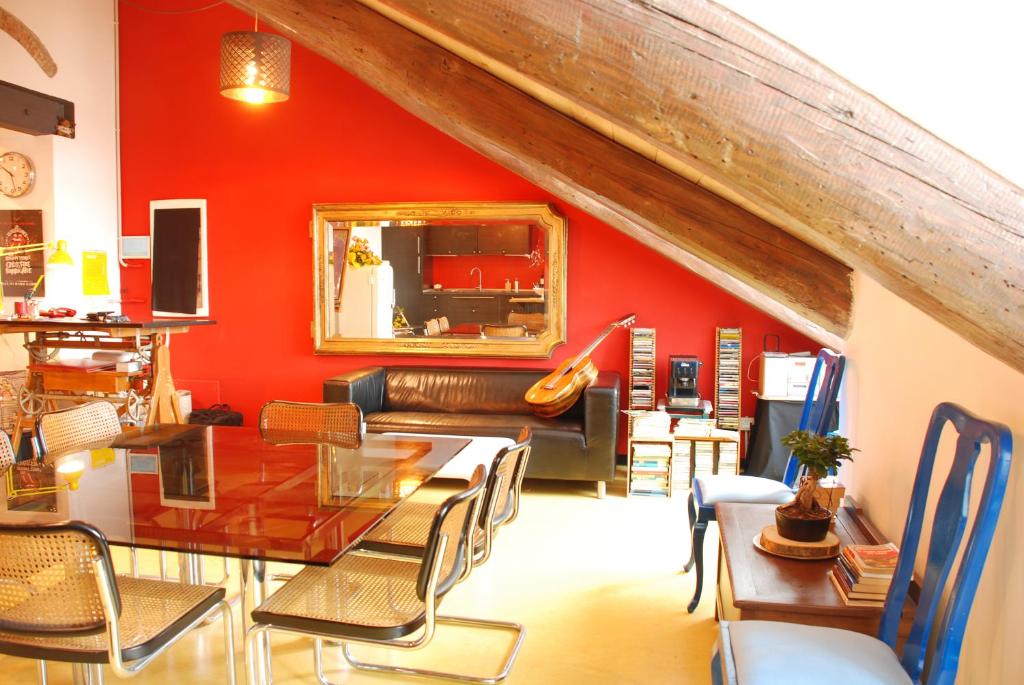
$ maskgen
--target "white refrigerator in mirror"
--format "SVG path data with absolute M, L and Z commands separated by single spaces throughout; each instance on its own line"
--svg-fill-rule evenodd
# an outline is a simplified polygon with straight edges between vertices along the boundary
M 385 261 L 381 264 L 356 268 L 347 266 L 344 272 L 342 285 L 341 308 L 338 314 L 338 333 L 345 338 L 393 338 L 394 273 L 389 261 Z

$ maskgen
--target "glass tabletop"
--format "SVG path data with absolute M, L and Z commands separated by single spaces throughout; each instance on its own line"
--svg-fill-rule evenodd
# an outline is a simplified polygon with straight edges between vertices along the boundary
M 167 425 L 127 430 L 107 445 L 94 445 L 91 450 L 48 458 L 56 466 L 75 458 L 85 463 L 77 490 L 62 489 L 55 493 L 33 494 L 31 488 L 61 482 L 65 477 L 51 469 L 32 474 L 23 467 L 13 472 L 16 483 L 26 494 L 10 499 L 7 495 L 7 479 L 0 478 L 0 523 L 39 523 L 72 519 L 89 522 L 103 532 L 111 544 L 184 552 L 328 566 L 401 501 L 410 495 L 472 441 L 468 438 L 366 434 L 357 448 L 340 441 L 304 442 L 329 438 L 282 433 L 265 439 L 255 427 Z

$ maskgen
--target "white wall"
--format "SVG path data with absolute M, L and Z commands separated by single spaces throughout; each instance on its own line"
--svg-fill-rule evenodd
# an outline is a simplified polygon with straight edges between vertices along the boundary
M 811 55 L 919 123 L 1017 183 L 1024 183 L 1024 146 L 1018 133 L 1020 112 L 1024 109 L 1024 89 L 1016 87 L 1018 70 L 1024 62 L 1024 43 L 1017 35 L 1024 22 L 1024 4 L 989 0 L 969 3 L 908 0 L 899 3 L 868 0 L 852 3 L 793 0 L 767 3 L 762 0 L 722 0 L 724 4 Z M 883 532 L 896 541 L 900 538 L 924 433 L 932 408 L 941 401 L 952 400 L 983 416 L 1006 423 L 1013 429 L 1019 462 L 1024 456 L 1024 376 L 971 344 L 859 272 L 854 277 L 853 327 L 844 347 L 850 363 L 844 397 L 844 425 L 853 445 L 861 450 L 843 475 L 852 493 Z M 1014 466 L 1001 519 L 970 620 L 957 683 L 992 685 L 1018 683 L 1024 675 L 1024 651 L 1019 648 L 1019 636 L 1024 634 L 1024 547 L 1016 544 L 1024 526 L 1024 464 Z M 947 434 L 942 448 L 952 446 Z
M 14 208 L 43 209 L 45 238 L 66 240 L 77 266 L 69 273 L 47 276 L 46 306 L 70 306 L 82 311 L 117 308 L 108 301 L 119 296 L 119 273 L 116 260 L 116 179 L 114 117 L 114 0 L 4 0 L 3 6 L 35 32 L 57 62 L 58 72 L 53 78 L 47 77 L 27 52 L 7 34 L 0 32 L 0 79 L 74 102 L 77 127 L 75 140 L 52 136 L 34 137 L 0 128 L 0 151 L 15 150 L 28 153 L 37 164 L 36 189 L 16 200 L 0 196 L 0 209 Z M 81 285 L 81 251 L 100 250 L 107 252 L 111 297 L 84 297 Z M 20 336 L 0 336 L 0 370 L 24 367 Z M 4 305 L 4 315 L 14 311 L 10 298 Z

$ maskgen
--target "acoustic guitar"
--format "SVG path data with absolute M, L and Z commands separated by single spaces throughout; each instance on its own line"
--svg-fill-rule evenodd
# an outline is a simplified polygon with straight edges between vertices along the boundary
M 588 346 L 577 356 L 564 361 L 551 373 L 540 380 L 529 389 L 525 395 L 526 402 L 530 404 L 534 413 L 543 417 L 554 417 L 568 411 L 587 387 L 597 378 L 598 370 L 589 356 L 597 347 L 615 328 L 631 326 L 635 322 L 636 314 L 631 314 L 611 324 Z

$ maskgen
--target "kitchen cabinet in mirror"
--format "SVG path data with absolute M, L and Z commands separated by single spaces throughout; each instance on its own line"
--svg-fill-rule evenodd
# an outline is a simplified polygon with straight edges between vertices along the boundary
M 315 315 L 312 327 L 317 354 L 402 354 L 492 357 L 549 357 L 556 346 L 565 342 L 566 220 L 547 203 L 447 203 L 337 204 L 313 205 Z

